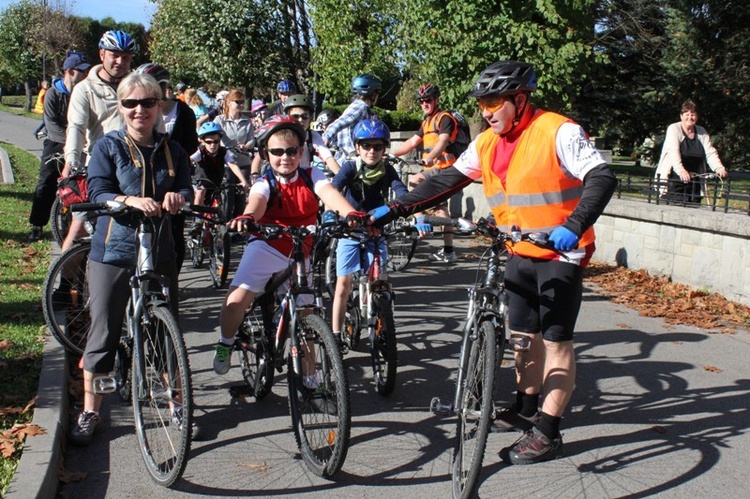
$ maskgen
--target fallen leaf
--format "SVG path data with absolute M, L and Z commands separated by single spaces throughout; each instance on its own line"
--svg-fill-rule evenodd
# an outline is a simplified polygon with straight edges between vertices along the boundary
M 0 350 L 3 350 L 11 348 L 14 344 L 11 340 L 0 340 Z
M 658 425 L 652 427 L 652 430 L 660 434 L 664 434 L 667 433 L 667 427 Z
M 11 457 L 15 453 L 17 441 L 10 440 L 6 439 L 0 439 L 0 456 L 7 458 Z
M 723 370 L 714 366 L 703 366 L 704 370 L 711 372 L 718 373 L 724 372 L 723 371 Z
M 254 469 L 258 470 L 260 473 L 264 473 L 268 471 L 270 468 L 265 461 L 261 463 L 240 463 L 239 466 L 242 467 Z
M 629 329 L 630 327 L 629 325 L 621 323 L 622 324 L 617 324 L 617 327 L 624 329 Z

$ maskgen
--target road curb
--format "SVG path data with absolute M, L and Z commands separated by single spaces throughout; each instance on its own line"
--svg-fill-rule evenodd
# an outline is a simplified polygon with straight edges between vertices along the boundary
M 9 184 L 14 184 L 14 177 L 11 164 L 7 153 L 4 148 L 0 148 L 0 183 Z

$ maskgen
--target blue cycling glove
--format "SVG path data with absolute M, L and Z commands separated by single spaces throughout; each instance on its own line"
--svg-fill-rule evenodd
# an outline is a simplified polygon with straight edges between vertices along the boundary
M 322 225 L 333 225 L 338 221 L 338 217 L 337 213 L 331 210 L 327 210 L 322 213 L 321 221 Z
M 416 218 L 415 228 L 420 232 L 424 232 L 431 233 L 432 231 L 432 225 L 428 223 L 425 223 L 425 218 L 424 216 L 420 216 Z
M 569 251 L 577 248 L 579 240 L 578 236 L 564 226 L 559 226 L 552 230 L 552 231 L 549 235 L 548 241 L 553 245 L 556 250 L 563 251 Z
M 376 225 L 380 225 L 376 223 L 382 219 L 386 219 L 383 223 L 388 223 L 391 219 L 392 214 L 389 206 L 384 205 L 370 211 L 369 214 L 373 219 Z

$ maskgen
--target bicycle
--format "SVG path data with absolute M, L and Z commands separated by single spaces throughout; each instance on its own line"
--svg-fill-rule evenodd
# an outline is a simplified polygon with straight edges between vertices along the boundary
M 320 315 L 322 300 L 319 290 L 310 285 L 303 249 L 307 237 L 320 235 L 315 226 L 293 227 L 253 224 L 252 231 L 266 240 L 286 236 L 293 240 L 292 262 L 285 270 L 274 275 L 246 313 L 235 339 L 235 349 L 238 353 L 245 385 L 258 401 L 269 394 L 274 380 L 274 370 L 281 372 L 286 362 L 290 413 L 296 442 L 307 467 L 318 476 L 330 478 L 342 467 L 348 451 L 350 437 L 351 421 L 348 379 L 339 350 L 330 328 Z M 317 389 L 307 388 L 303 383 L 303 375 L 309 376 L 311 361 L 319 384 Z M 299 295 L 312 295 L 316 298 L 312 305 L 296 305 Z M 283 283 L 288 283 L 288 289 L 280 296 L 276 295 Z M 239 396 L 238 389 L 232 389 L 232 396 Z
M 497 370 L 507 342 L 516 351 L 529 350 L 528 338 L 524 336 L 513 337 L 506 341 L 505 321 L 507 310 L 508 298 L 504 286 L 504 266 L 507 255 L 507 246 L 522 241 L 528 241 L 540 247 L 549 248 L 546 233 L 523 233 L 516 227 L 511 228 L 510 233 L 504 233 L 498 227 L 483 218 L 474 223 L 464 219 L 441 219 L 430 221 L 436 225 L 451 225 L 457 228 L 457 232 L 474 233 L 491 238 L 490 246 L 481 257 L 474 286 L 469 289 L 468 309 L 462 335 L 454 401 L 449 401 L 436 397 L 431 400 L 430 408 L 435 414 L 442 415 L 453 413 L 457 415 L 457 437 L 451 463 L 453 492 L 455 498 L 467 498 L 475 495 L 491 423 L 495 416 L 495 408 L 493 398 Z
M 416 231 L 411 231 L 407 232 L 395 232 L 393 237 L 388 239 L 388 251 L 389 259 L 387 265 L 389 270 L 396 271 L 401 271 L 405 269 L 410 262 L 414 255 L 419 241 L 419 237 Z M 388 159 L 397 171 L 403 183 L 408 186 L 408 180 L 409 176 L 420 172 L 422 168 L 421 163 L 413 161 L 409 162 L 397 156 L 388 155 Z M 388 225 L 394 229 L 400 226 L 397 220 Z M 389 200 L 394 198 L 393 193 L 389 191 Z
M 65 206 L 57 195 L 51 209 L 50 224 L 51 232 L 56 242 L 61 245 L 65 238 L 69 229 L 72 220 L 72 216 L 69 209 Z M 60 176 L 64 167 L 64 154 L 60 153 L 54 153 L 46 160 L 45 164 L 50 165 L 54 163 L 55 168 L 58 173 L 58 177 Z
M 218 289 L 226 286 L 231 259 L 231 236 L 226 226 L 226 220 L 233 216 L 234 208 L 234 195 L 238 187 L 230 184 L 225 181 L 217 188 L 209 179 L 200 179 L 198 183 L 214 190 L 212 197 L 208 201 L 208 205 L 220 209 L 220 214 L 215 214 L 208 216 L 199 216 L 204 222 L 196 233 L 191 233 L 190 237 L 187 242 L 187 246 L 190 253 L 192 265 L 196 269 L 201 267 L 207 254 L 209 258 L 209 270 L 214 288 Z
M 193 416 L 192 389 L 188 357 L 182 334 L 169 306 L 169 279 L 155 271 L 154 248 L 164 226 L 157 227 L 153 219 L 143 216 L 141 212 L 116 201 L 102 203 L 85 203 L 71 206 L 72 211 L 90 212 L 94 217 L 105 215 L 129 215 L 139 221 L 135 236 L 138 241 L 135 272 L 129 281 L 130 297 L 126 310 L 127 332 L 118 349 L 118 370 L 113 375 L 101 376 L 94 379 L 95 394 L 104 395 L 119 391 L 123 397 L 123 383 L 129 378 L 138 446 L 147 469 L 152 479 L 160 485 L 170 487 L 180 478 L 186 466 L 190 447 Z M 210 212 L 210 208 L 192 206 L 191 210 Z

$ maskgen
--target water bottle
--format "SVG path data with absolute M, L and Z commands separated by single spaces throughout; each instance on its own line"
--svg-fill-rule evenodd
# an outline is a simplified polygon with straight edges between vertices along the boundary
M 152 228 L 143 224 L 139 232 L 138 266 L 141 272 L 146 272 L 154 270 L 152 246 Z

